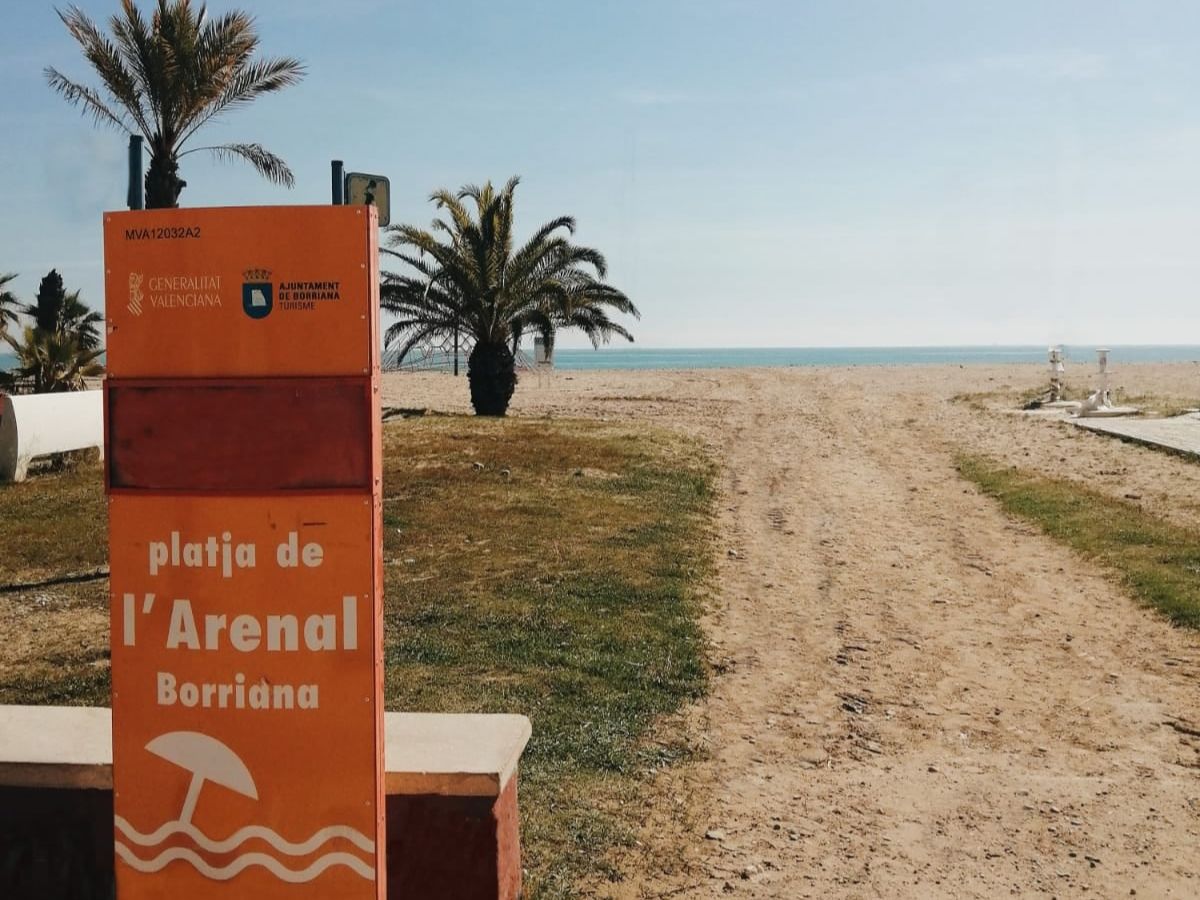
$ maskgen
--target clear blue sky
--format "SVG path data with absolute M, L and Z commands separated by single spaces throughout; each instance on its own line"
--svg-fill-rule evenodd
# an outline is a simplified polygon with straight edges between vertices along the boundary
M 210 137 L 260 141 L 289 161 L 299 182 L 291 193 L 262 181 L 246 166 L 186 158 L 184 205 L 327 202 L 330 158 L 392 178 L 394 220 L 428 222 L 430 189 L 521 174 L 517 226 L 524 232 L 557 213 L 576 215 L 579 241 L 601 248 L 611 261 L 611 276 L 644 310 L 634 332 L 644 346 L 694 346 L 1200 342 L 1200 3 L 1098 0 L 916 0 L 752 2 L 748 0 L 674 0 L 399 2 L 388 0 L 248 0 L 237 5 L 256 14 L 266 53 L 298 54 L 310 68 L 305 83 L 229 117 Z M 124 139 L 85 120 L 46 87 L 40 70 L 48 63 L 82 77 L 86 64 L 44 0 L 5 0 L 0 38 L 0 270 L 21 272 L 16 290 L 29 298 L 43 272 L 54 266 L 97 307 L 102 303 L 100 212 L 124 206 Z M 102 18 L 117 8 L 114 0 L 80 0 L 85 11 Z

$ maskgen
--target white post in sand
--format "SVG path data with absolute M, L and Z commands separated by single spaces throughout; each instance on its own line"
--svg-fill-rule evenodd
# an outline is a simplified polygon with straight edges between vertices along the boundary
M 553 373 L 553 346 L 548 346 L 543 336 L 535 336 L 534 342 L 535 370 L 540 388 L 550 381 Z
M 1062 402 L 1064 391 L 1064 383 L 1065 367 L 1063 363 L 1063 352 L 1061 346 L 1048 348 L 1048 354 L 1050 369 L 1050 402 L 1057 403 Z
M 1112 407 L 1111 396 L 1109 390 L 1109 381 L 1108 360 L 1109 348 L 1096 348 L 1098 362 L 1100 381 L 1101 405 L 1105 407 Z

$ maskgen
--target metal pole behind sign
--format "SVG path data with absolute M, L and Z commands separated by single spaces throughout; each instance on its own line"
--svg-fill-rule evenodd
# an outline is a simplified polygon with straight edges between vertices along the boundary
M 131 135 L 129 140 L 128 157 L 128 180 L 127 204 L 130 210 L 140 210 L 144 208 L 143 189 L 143 137 L 139 135 Z
M 344 162 L 340 160 L 333 160 L 331 163 L 331 183 L 332 205 L 343 205 L 345 202 L 344 189 Z

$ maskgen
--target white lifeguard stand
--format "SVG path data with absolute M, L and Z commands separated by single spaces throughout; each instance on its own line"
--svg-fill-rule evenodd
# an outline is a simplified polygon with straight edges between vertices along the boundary
M 1050 371 L 1050 390 L 1049 403 L 1062 403 L 1065 386 L 1065 370 L 1063 350 L 1061 346 L 1047 348 Z
M 534 336 L 534 367 L 539 386 L 550 383 L 553 375 L 553 346 L 548 346 L 543 336 Z
M 1045 400 L 1038 404 L 1041 408 L 1063 410 L 1077 409 L 1081 405 L 1079 401 L 1063 399 L 1066 391 L 1065 378 L 1065 354 L 1063 349 L 1061 345 L 1048 347 L 1049 377 L 1049 388 Z
M 1080 417 L 1112 417 L 1132 415 L 1137 414 L 1140 410 L 1134 407 L 1120 406 L 1113 406 L 1109 386 L 1109 377 L 1111 373 L 1108 367 L 1109 348 L 1096 348 L 1100 381 L 1099 389 L 1083 402 L 1076 414 Z

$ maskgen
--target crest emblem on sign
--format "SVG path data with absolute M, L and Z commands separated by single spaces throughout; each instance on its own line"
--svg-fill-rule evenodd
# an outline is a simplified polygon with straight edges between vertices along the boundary
M 128 310 L 135 316 L 140 316 L 143 311 L 142 301 L 144 296 L 141 290 L 144 278 L 142 273 L 131 272 L 129 275 L 129 301 L 127 305 Z
M 244 271 L 244 280 L 242 290 L 243 309 L 247 316 L 253 319 L 263 319 L 269 315 L 273 307 L 273 285 L 270 280 L 271 274 L 269 270 L 252 268 Z

